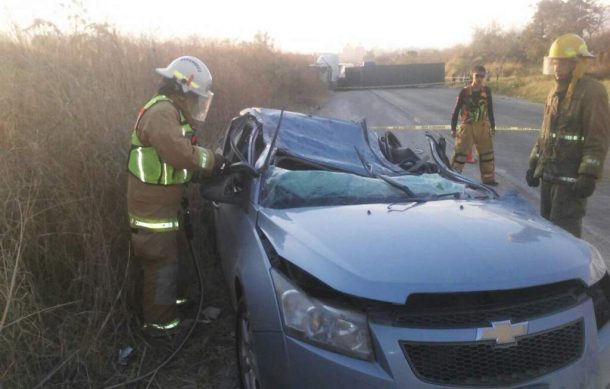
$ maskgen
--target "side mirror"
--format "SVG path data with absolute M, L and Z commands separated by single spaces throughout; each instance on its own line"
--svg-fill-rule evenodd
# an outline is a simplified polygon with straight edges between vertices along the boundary
M 200 193 L 201 197 L 207 200 L 219 203 L 236 204 L 243 204 L 247 195 L 247 191 L 245 189 L 243 178 L 238 174 L 228 174 L 213 177 L 209 179 L 205 180 L 200 183 Z
M 201 197 L 207 200 L 220 203 L 235 204 L 244 204 L 248 195 L 248 186 L 252 177 L 258 176 L 258 173 L 248 164 L 241 162 L 225 166 L 220 173 L 208 179 L 202 181 L 200 185 L 200 193 Z
M 256 177 L 261 174 L 246 162 L 237 162 L 223 167 L 220 173 L 220 175 L 240 174 L 246 177 Z

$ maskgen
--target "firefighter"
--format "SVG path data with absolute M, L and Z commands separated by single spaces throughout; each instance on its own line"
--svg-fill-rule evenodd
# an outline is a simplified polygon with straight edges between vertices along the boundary
M 210 91 L 212 77 L 206 65 L 200 60 L 191 56 L 183 56 L 174 60 L 165 68 L 157 68 L 156 72 L 163 77 L 157 94 L 140 110 L 132 133 L 128 164 L 128 181 L 127 198 L 132 247 L 142 274 L 139 293 L 142 301 L 142 317 L 145 334 L 154 335 L 171 333 L 180 328 L 181 320 L 177 303 L 178 241 L 185 241 L 180 233 L 179 210 L 186 186 L 191 179 L 194 171 L 199 171 L 204 175 L 212 173 L 223 164 L 222 155 L 215 155 L 211 150 L 201 147 L 197 143 L 193 127 L 203 124 L 214 94 Z
M 529 167 L 526 173 L 526 181 L 531 188 L 541 185 L 540 212 L 542 216 L 578 237 L 582 235 L 582 218 L 585 214 L 587 199 L 594 192 L 597 180 L 601 178 L 610 136 L 610 112 L 608 104 L 608 95 L 603 85 L 585 74 L 588 59 L 592 57 L 585 42 L 579 35 L 567 34 L 559 37 L 552 44 L 545 60 L 544 73 L 554 75 L 555 83 L 546 100 L 542 128 L 530 154 Z
M 495 125 L 491 89 L 483 84 L 486 74 L 485 68 L 481 65 L 475 65 L 472 70 L 472 83 L 461 90 L 454 108 L 451 121 L 451 133 L 455 140 L 454 154 L 451 163 L 453 170 L 461 173 L 474 144 L 478 152 L 481 178 L 483 184 L 494 186 L 498 185 L 495 179 L 495 168 L 492 136 L 495 132 Z M 458 117 L 460 122 L 458 127 Z

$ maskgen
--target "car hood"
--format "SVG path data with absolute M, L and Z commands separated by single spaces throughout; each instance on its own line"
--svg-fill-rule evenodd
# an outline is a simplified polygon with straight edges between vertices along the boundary
M 377 204 L 289 209 L 260 209 L 258 223 L 280 256 L 296 265 L 336 290 L 352 295 L 386 302 L 404 303 L 410 293 L 496 290 L 520 288 L 578 278 L 589 284 L 591 279 L 589 263 L 592 251 L 587 244 L 537 216 L 516 211 L 497 201 L 470 201 L 449 200 L 412 204 Z

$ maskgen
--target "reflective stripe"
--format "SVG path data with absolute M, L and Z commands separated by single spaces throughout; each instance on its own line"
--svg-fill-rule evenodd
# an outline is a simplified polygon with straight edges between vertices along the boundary
M 162 183 L 163 185 L 167 185 L 170 182 L 169 175 L 170 166 L 166 163 L 163 163 L 162 166 L 163 166 L 162 170 L 163 172 Z
M 545 173 L 543 173 L 543 180 L 548 181 L 555 182 L 560 181 L 558 182 L 572 183 L 576 182 L 577 178 L 572 177 L 558 176 L 553 176 L 549 174 Z
M 188 78 L 182 73 L 176 70 L 174 70 L 173 73 L 176 78 L 180 80 L 188 80 Z M 189 86 L 191 86 L 196 89 L 200 88 L 199 87 L 199 84 L 191 80 L 189 83 Z
M 566 48 L 564 52 L 567 58 L 576 57 L 577 53 L 577 51 L 573 48 L 570 47 Z
M 141 228 L 155 231 L 160 232 L 177 231 L 179 228 L 179 223 L 178 218 L 164 219 L 150 219 L 140 218 L 129 214 L 130 224 L 131 228 Z
M 188 299 L 184 298 L 180 299 L 176 299 L 176 305 L 183 305 L 187 303 L 188 301 Z
M 573 141 L 584 141 L 584 136 L 572 135 L 558 135 L 555 133 L 551 133 L 551 138 L 556 138 L 564 140 Z
M 180 324 L 181 320 L 179 319 L 175 319 L 166 324 L 148 323 L 144 323 L 143 328 L 144 330 L 152 328 L 158 330 L 168 330 L 176 327 Z
M 601 162 L 597 159 L 586 156 L 587 157 L 583 157 L 582 163 L 589 165 L 598 166 L 602 165 L 601 164 Z
M 208 163 L 208 155 L 207 151 L 200 147 L 198 148 L 199 152 L 199 166 L 202 168 L 206 168 Z
M 144 157 L 143 152 L 141 148 L 137 148 L 137 159 L 138 169 L 140 174 L 139 176 L 141 180 L 144 180 L 145 176 L 144 163 Z

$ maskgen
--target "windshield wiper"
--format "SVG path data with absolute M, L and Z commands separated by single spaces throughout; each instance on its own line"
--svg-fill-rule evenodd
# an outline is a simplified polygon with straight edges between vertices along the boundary
M 457 200 L 461 199 L 463 195 L 467 195 L 470 199 L 470 196 L 463 192 L 447 192 L 449 193 L 433 194 L 428 196 L 422 197 L 411 197 L 407 199 L 406 203 L 424 203 L 424 202 L 440 200 L 440 199 L 448 197 L 452 197 Z M 392 209 L 393 206 L 402 202 L 394 202 L 388 206 L 388 209 Z
M 447 197 L 452 197 L 457 200 L 457 199 L 461 199 L 463 195 L 468 195 L 466 196 L 471 197 L 464 192 L 447 192 L 449 193 L 434 194 L 427 197 L 431 200 L 436 200 Z
M 394 180 L 386 176 L 380 175 L 373 172 L 373 165 L 365 159 L 363 155 L 359 151 L 355 145 L 354 149 L 357 155 L 363 166 L 368 173 L 370 177 L 380 179 L 384 181 L 390 185 L 402 191 L 407 194 L 411 199 L 416 197 L 415 193 L 411 191 L 409 187 Z
M 462 195 L 467 194 L 463 192 L 450 192 L 446 193 L 431 195 L 427 197 L 417 198 L 412 198 L 405 202 L 395 202 L 387 206 L 388 211 L 392 212 L 393 211 L 397 211 L 394 207 L 399 204 L 409 204 L 413 205 L 413 206 L 421 204 L 425 202 L 430 201 L 438 200 L 445 197 L 452 197 L 457 200 L 457 199 L 461 199 Z M 402 212 L 412 208 L 412 206 L 408 206 L 408 207 L 398 210 L 399 211 Z
M 426 201 L 428 200 L 418 199 L 416 196 L 414 192 L 410 190 L 410 188 L 406 185 L 400 183 L 386 176 L 380 175 L 374 175 L 374 178 L 376 178 L 380 179 L 384 181 L 390 185 L 402 191 L 408 195 L 409 197 L 409 201 L 419 202 Z

